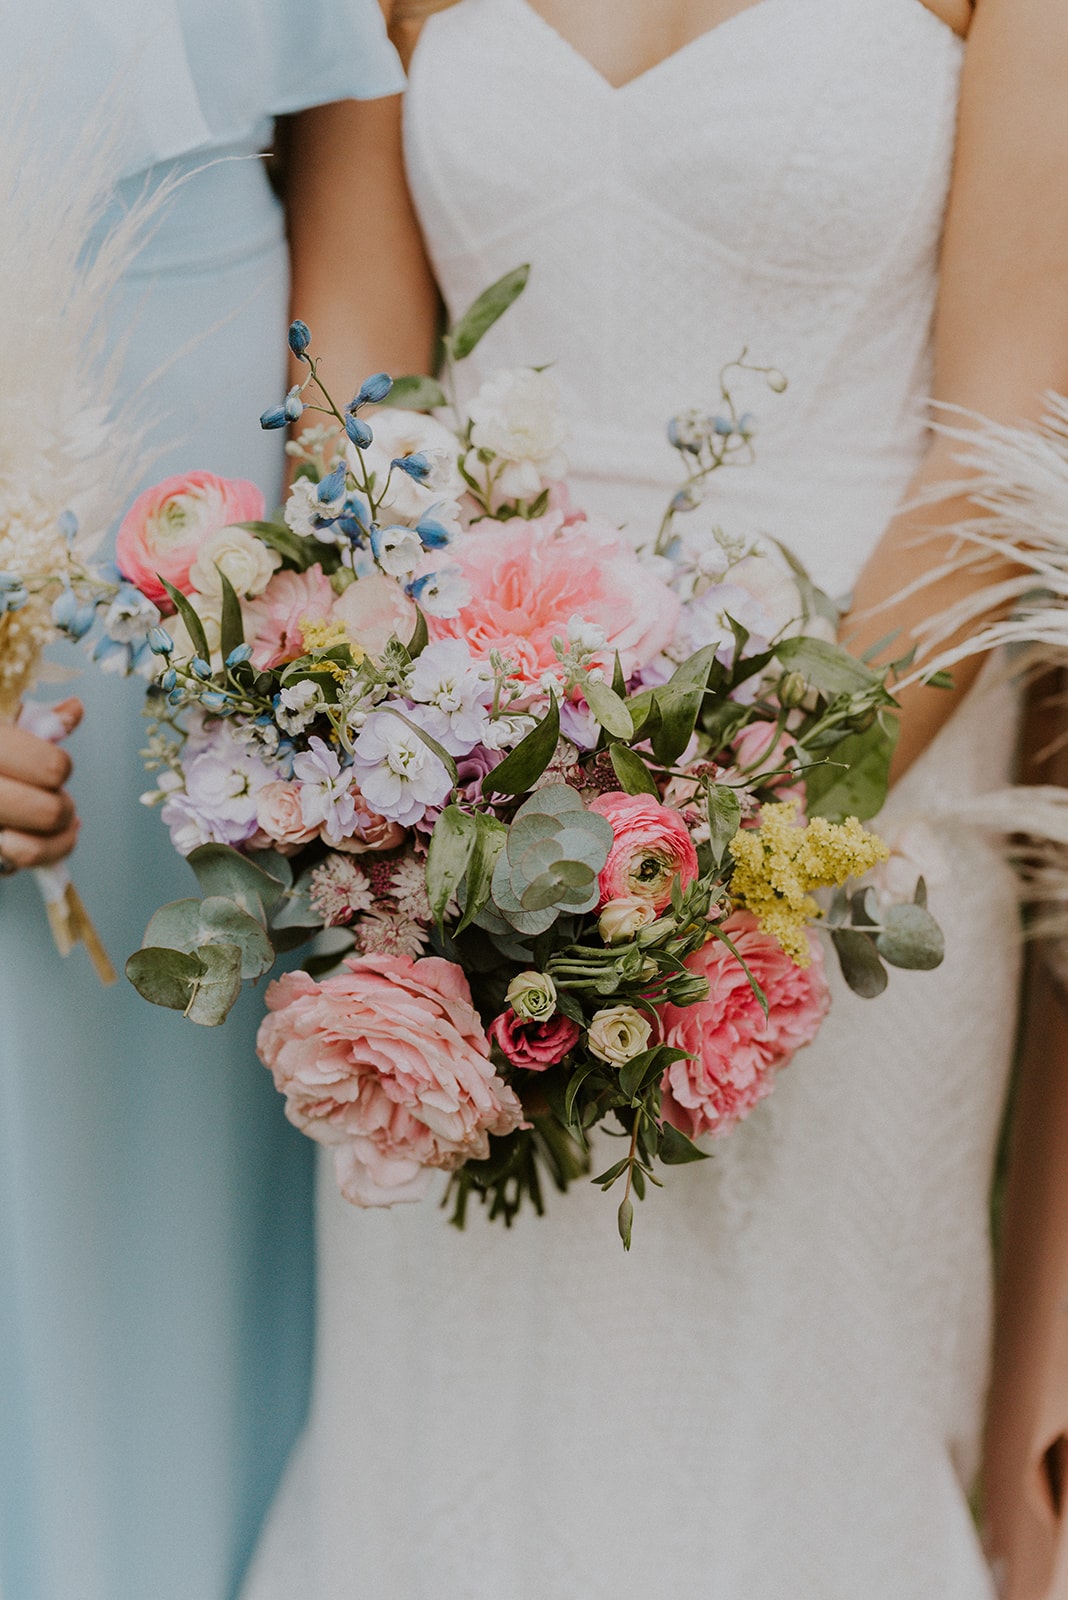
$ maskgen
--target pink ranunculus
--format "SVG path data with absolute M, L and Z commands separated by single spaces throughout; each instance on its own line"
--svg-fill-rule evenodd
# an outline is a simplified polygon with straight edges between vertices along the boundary
M 438 957 L 370 955 L 346 959 L 344 971 L 319 983 L 303 972 L 288 973 L 267 988 L 268 1013 L 258 1032 L 258 1052 L 286 1099 L 286 1114 L 293 1123 L 322 1144 L 334 1146 L 337 1177 L 344 1197 L 359 1206 L 377 1206 L 421 1199 L 430 1185 L 432 1169 L 454 1170 L 470 1159 L 484 1159 L 489 1153 L 488 1134 L 509 1134 L 522 1124 L 522 1108 L 516 1095 L 498 1076 L 489 1058 L 489 1045 L 461 968 Z
M 589 806 L 609 821 L 615 837 L 599 879 L 600 906 L 618 898 L 635 896 L 647 901 L 659 913 L 670 903 L 673 880 L 679 876 L 684 889 L 699 873 L 697 852 L 683 816 L 652 796 L 608 792 L 597 797 Z
M 302 573 L 286 569 L 275 574 L 260 597 L 261 615 L 252 644 L 254 665 L 261 670 L 297 659 L 306 651 L 300 624 L 306 620 L 321 622 L 329 620 L 336 597 L 335 591 L 320 565 L 314 564 Z
M 509 1008 L 491 1022 L 488 1032 L 512 1065 L 532 1071 L 542 1071 L 562 1060 L 577 1042 L 582 1030 L 570 1019 L 559 1013 L 543 1022 L 524 1021 Z
M 318 836 L 318 827 L 307 828 L 303 823 L 299 783 L 276 780 L 267 783 L 257 792 L 257 821 L 259 829 L 269 838 L 272 847 L 284 854 L 291 853 Z
M 397 581 L 383 573 L 376 571 L 358 579 L 347 587 L 334 603 L 331 619 L 344 625 L 350 635 L 370 656 L 380 655 L 394 634 L 404 643 L 413 635 L 417 618 L 417 609 Z
M 736 910 L 722 925 L 767 996 L 769 1011 L 767 1019 L 739 962 L 723 942 L 714 938 L 685 960 L 686 968 L 708 980 L 711 989 L 707 999 L 686 1007 L 663 1006 L 661 1020 L 664 1043 L 688 1050 L 694 1058 L 676 1061 L 669 1067 L 662 1084 L 663 1117 L 690 1136 L 726 1133 L 772 1090 L 776 1071 L 788 1064 L 796 1050 L 813 1040 L 831 1003 L 818 939 L 810 934 L 811 965 L 800 969 L 774 938 L 763 932 L 753 914 Z
M 599 659 L 610 673 L 617 649 L 627 678 L 665 649 L 672 638 L 680 606 L 677 596 L 643 566 L 619 530 L 582 520 L 566 525 L 559 509 L 533 520 L 514 519 L 476 526 L 450 548 L 449 556 L 461 569 L 472 596 L 453 618 L 427 618 L 432 638 L 464 638 L 476 659 L 485 659 L 495 649 L 517 663 L 519 679 L 532 686 L 559 663 L 551 642 L 554 636 L 566 636 L 568 620 L 577 615 L 603 629 L 607 643 Z
M 192 592 L 189 571 L 204 540 L 224 527 L 248 521 L 263 520 L 265 504 L 261 490 L 247 480 L 222 478 L 208 472 L 200 471 L 168 478 L 139 494 L 123 520 L 116 539 L 116 560 L 122 574 L 154 602 L 170 605 L 160 576 L 184 593 Z
M 743 727 L 733 741 L 735 766 L 751 786 L 754 779 L 766 773 L 776 773 L 781 769 L 797 763 L 797 747 L 793 738 L 785 731 L 775 737 L 775 723 L 751 722 Z M 804 806 L 806 795 L 803 779 L 791 783 L 788 774 L 783 773 L 766 781 L 761 787 L 774 791 L 777 801 L 795 801 Z

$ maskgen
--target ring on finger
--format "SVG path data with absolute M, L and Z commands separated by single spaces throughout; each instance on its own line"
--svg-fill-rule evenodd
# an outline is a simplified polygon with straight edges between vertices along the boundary
M 6 830 L 0 830 L 0 877 L 9 876 L 18 871 L 18 864 L 4 853 L 4 841 Z

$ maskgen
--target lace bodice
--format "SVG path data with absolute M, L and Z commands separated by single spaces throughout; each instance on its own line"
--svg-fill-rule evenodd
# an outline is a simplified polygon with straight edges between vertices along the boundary
M 678 466 L 663 436 L 667 418 L 686 406 L 715 406 L 720 367 L 748 346 L 751 360 L 781 367 L 791 387 L 779 398 L 754 381 L 739 390 L 761 424 L 756 467 L 721 476 L 713 501 L 718 519 L 758 527 L 794 543 L 831 588 L 848 588 L 921 453 L 937 251 L 953 144 L 960 40 L 918 0 L 760 0 L 625 86 L 615 89 L 523 0 L 465 0 L 428 21 L 413 63 L 406 129 L 410 180 L 446 301 L 456 313 L 496 276 L 528 258 L 534 266 L 529 289 L 466 366 L 468 383 L 498 365 L 553 361 L 573 431 L 572 466 L 600 483 L 599 506 L 633 527 L 656 512 Z

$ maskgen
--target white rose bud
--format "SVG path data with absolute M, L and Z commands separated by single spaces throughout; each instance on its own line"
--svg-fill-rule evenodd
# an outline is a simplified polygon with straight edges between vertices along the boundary
M 657 912 L 649 902 L 636 896 L 621 896 L 606 903 L 601 912 L 598 923 L 598 931 L 606 944 L 611 945 L 628 941 L 641 929 L 656 919 Z
M 516 1016 L 524 1021 L 535 1022 L 547 1021 L 555 1014 L 557 990 L 553 980 L 549 975 L 527 970 L 513 978 L 506 991 L 506 999 Z
M 241 527 L 226 527 L 215 532 L 202 542 L 189 572 L 191 583 L 198 592 L 207 596 L 221 595 L 220 569 L 240 597 L 252 597 L 262 592 L 281 563 L 281 556 Z
M 652 1030 L 648 1018 L 632 1006 L 624 1004 L 603 1009 L 595 1014 L 589 1026 L 587 1041 L 591 1053 L 609 1065 L 622 1066 L 645 1050 L 649 1046 Z

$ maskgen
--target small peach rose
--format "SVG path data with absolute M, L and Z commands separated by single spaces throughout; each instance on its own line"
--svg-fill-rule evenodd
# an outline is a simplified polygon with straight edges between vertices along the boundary
M 656 919 L 657 912 L 648 900 L 636 895 L 624 895 L 609 901 L 603 906 L 598 922 L 598 930 L 605 943 L 610 945 L 631 940 L 638 931 Z
M 307 828 L 303 823 L 299 784 L 280 780 L 268 782 L 257 793 L 257 824 L 279 850 L 295 850 L 318 836 L 318 827 Z

